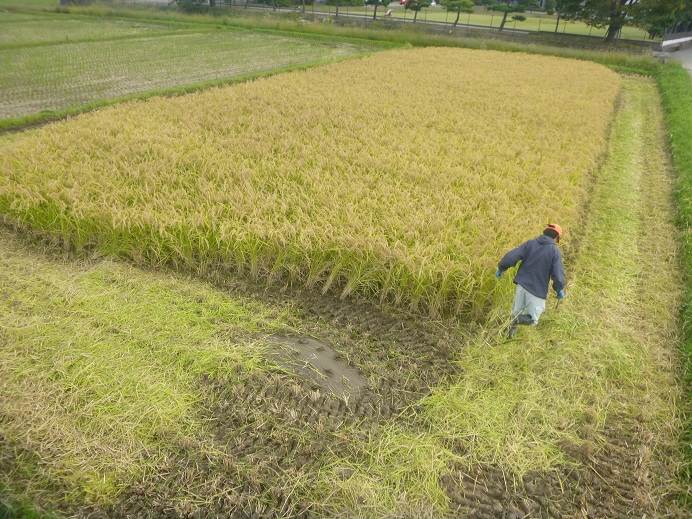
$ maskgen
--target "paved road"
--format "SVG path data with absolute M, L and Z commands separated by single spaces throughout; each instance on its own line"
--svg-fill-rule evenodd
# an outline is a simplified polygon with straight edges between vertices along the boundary
M 692 46 L 687 48 L 670 53 L 670 58 L 680 62 L 692 75 Z

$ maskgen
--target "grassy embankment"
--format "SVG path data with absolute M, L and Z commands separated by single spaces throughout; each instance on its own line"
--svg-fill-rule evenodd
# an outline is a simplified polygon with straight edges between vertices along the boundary
M 527 30 L 549 32 L 554 32 L 556 23 L 556 16 L 539 13 L 524 13 L 527 19 L 523 22 L 507 21 L 506 27 Z M 473 14 L 462 13 L 460 24 L 468 23 L 474 25 L 498 27 L 502 17 L 500 13 L 494 13 L 481 9 L 477 9 Z M 570 34 L 582 35 L 605 36 L 605 28 L 591 28 L 580 21 L 562 20 L 559 26 L 558 32 Z M 56 7 L 57 0 L 1 0 L 0 7 L 33 8 L 50 9 Z M 455 13 L 449 13 L 442 6 L 424 9 L 419 13 L 418 20 L 450 22 L 454 21 Z M 622 38 L 637 39 L 648 39 L 646 32 L 638 27 L 624 26 L 622 34 Z M 374 9 L 370 6 L 340 6 L 340 12 L 345 13 L 361 14 L 371 17 Z M 392 12 L 392 18 L 412 19 L 413 13 L 392 2 L 388 7 Z M 308 13 L 314 12 L 320 12 L 335 13 L 335 7 L 322 4 L 309 4 L 305 7 Z M 386 9 L 379 7 L 377 17 L 382 18 Z
M 30 509 L 62 509 L 70 503 L 109 503 L 123 489 L 147 475 L 155 474 L 178 447 L 209 435 L 201 413 L 205 389 L 200 377 L 210 377 L 229 385 L 242 384 L 249 375 L 270 366 L 263 356 L 268 344 L 261 338 L 268 333 L 293 329 L 300 324 L 288 308 L 279 309 L 250 299 L 233 298 L 202 283 L 168 275 L 149 273 L 111 262 L 83 263 L 48 258 L 20 244 L 5 232 L 0 232 L 0 405 L 2 429 L 0 441 L 0 517 L 26 514 Z M 21 508 L 21 502 L 4 502 L 8 495 L 31 497 L 31 507 Z
M 511 15 L 505 25 L 506 29 L 511 29 L 547 32 L 551 33 L 555 32 L 557 19 L 555 15 L 526 12 L 524 21 L 511 20 Z M 466 24 L 498 28 L 502 19 L 502 14 L 483 9 L 477 8 L 473 13 L 461 13 L 459 20 L 459 26 Z M 562 19 L 559 24 L 558 33 L 572 34 L 586 36 L 604 37 L 606 33 L 606 28 L 591 28 L 583 22 Z M 453 23 L 456 16 L 456 12 L 449 12 L 441 5 L 422 9 L 418 16 L 418 20 L 440 22 Z M 378 19 L 412 19 L 415 14 L 397 3 L 392 3 L 386 8 L 378 7 Z M 623 29 L 621 37 L 625 39 L 642 40 L 649 39 L 646 31 L 637 27 L 627 25 Z M 373 11 L 372 6 L 342 6 L 339 13 L 354 14 L 372 17 Z M 323 4 L 307 5 L 307 13 L 318 12 L 335 14 L 335 7 Z M 392 16 L 384 18 L 384 13 L 387 9 L 392 11 Z
M 692 487 L 692 80 L 687 72 L 679 66 L 667 66 L 660 71 L 657 78 L 664 108 L 673 164 L 677 173 L 676 198 L 678 209 L 678 231 L 676 236 L 681 245 L 682 264 L 684 268 L 682 279 L 686 288 L 682 317 L 683 331 L 682 347 L 684 364 L 682 376 L 682 381 L 687 400 L 682 406 L 685 413 L 685 422 L 682 439 L 685 450 L 685 465 L 683 469 L 683 479 L 688 486 L 688 490 Z M 690 493 L 683 494 L 688 505 L 692 505 Z
M 250 28 L 254 30 L 283 31 L 384 41 L 402 45 L 427 46 L 446 46 L 506 51 L 526 52 L 589 60 L 616 67 L 622 71 L 649 70 L 658 63 L 650 57 L 639 54 L 632 54 L 624 50 L 602 51 L 528 44 L 481 37 L 461 37 L 442 34 L 433 34 L 414 26 L 391 30 L 379 25 L 367 28 L 335 25 L 330 23 L 310 22 L 291 15 L 274 15 L 270 12 L 264 13 L 247 13 L 237 10 L 228 12 L 220 11 L 213 14 L 188 14 L 173 10 L 168 10 L 141 8 L 128 8 L 93 5 L 84 7 L 74 6 L 59 9 L 58 12 L 106 17 L 127 18 L 206 24 L 221 24 L 225 26 Z
M 4 146 L 0 165 L 8 174 L 0 183 L 0 210 L 11 219 L 65 240 L 77 248 L 95 247 L 103 252 L 158 265 L 173 265 L 195 271 L 228 267 L 257 279 L 332 290 L 345 296 L 351 293 L 432 313 L 484 311 L 497 289 L 489 276 L 499 252 L 558 216 L 567 227 L 576 227 L 586 194 L 587 178 L 604 154 L 608 125 L 619 83 L 617 75 L 593 64 L 567 62 L 549 57 L 524 55 L 520 61 L 508 54 L 450 49 L 419 49 L 384 53 L 359 60 L 175 99 L 160 99 L 116 107 L 27 134 Z M 380 83 L 395 91 L 404 91 L 420 72 L 435 70 L 434 77 L 407 95 L 407 105 L 370 95 Z M 399 128 L 426 128 L 393 141 Z M 546 108 L 557 100 L 565 109 L 556 112 Z
M 608 159 L 597 177 L 583 240 L 583 247 L 571 268 L 570 296 L 558 310 L 551 306 L 540 328 L 524 330 L 520 339 L 504 345 L 494 329 L 477 337 L 463 352 L 459 361 L 464 376 L 447 387 L 439 387 L 420 404 L 417 429 L 393 421 L 366 445 L 353 445 L 353 457 L 333 460 L 315 499 L 329 511 L 366 512 L 378 517 L 392 510 L 404 514 L 442 514 L 451 504 L 440 486 L 441 477 L 453 469 L 472 474 L 484 466 L 498 468 L 519 486 L 525 474 L 559 470 L 564 466 L 586 464 L 602 449 L 608 449 L 607 434 L 636 437 L 640 429 L 648 432 L 642 448 L 642 473 L 647 473 L 658 459 L 669 461 L 680 425 L 676 416 L 681 397 L 677 379 L 678 308 L 682 292 L 671 201 L 671 178 L 667 164 L 662 117 L 654 84 L 636 78 L 625 81 L 623 105 L 613 127 Z M 655 503 L 669 490 L 670 482 L 658 480 L 642 491 Z M 348 479 L 340 476 L 345 466 L 353 472 Z

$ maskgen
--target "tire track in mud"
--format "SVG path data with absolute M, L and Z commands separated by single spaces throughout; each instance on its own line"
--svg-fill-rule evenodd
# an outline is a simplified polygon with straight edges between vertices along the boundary
M 336 361 L 346 369 L 356 369 L 368 383 L 355 398 L 346 398 L 345 413 L 360 417 L 359 407 L 378 402 L 379 416 L 387 418 L 428 393 L 430 389 L 459 370 L 453 362 L 465 341 L 460 323 L 453 321 L 433 321 L 388 307 L 380 307 L 369 302 L 353 298 L 343 299 L 312 293 L 306 290 L 259 286 L 237 281 L 217 281 L 217 286 L 237 296 L 258 298 L 280 307 L 291 306 L 296 312 L 301 322 L 303 337 L 297 335 L 295 331 L 289 331 L 284 335 L 300 342 L 319 342 L 325 346 L 325 355 L 336 354 Z M 306 385 L 306 391 L 320 389 L 320 384 L 314 383 Z M 305 384 L 299 375 L 293 377 L 294 383 Z M 303 395 L 291 397 L 302 399 Z
M 528 517 L 552 518 L 565 517 L 604 518 L 653 517 L 685 518 L 689 516 L 676 506 L 670 495 L 661 494 L 652 496 L 651 492 L 655 477 L 652 473 L 653 455 L 651 433 L 630 417 L 619 416 L 611 421 L 617 426 L 609 426 L 597 440 L 587 441 L 581 446 L 565 446 L 565 451 L 577 462 L 573 468 L 563 468 L 547 473 L 533 473 L 514 483 L 499 470 L 490 468 L 470 474 L 459 468 L 443 478 L 442 485 L 450 499 L 452 508 L 451 517 L 465 517 L 483 519 L 497 518 L 518 519 Z M 668 451 L 667 456 L 675 455 Z
M 295 497 L 294 482 L 310 481 L 321 467 L 321 460 L 329 453 L 347 452 L 351 442 L 366 440 L 382 421 L 393 417 L 428 393 L 430 388 L 455 372 L 457 366 L 451 361 L 463 342 L 448 323 L 431 322 L 356 300 L 341 300 L 304 291 L 286 292 L 238 281 L 215 283 L 233 295 L 258 298 L 280 307 L 290 304 L 299 315 L 307 343 L 316 339 L 325 345 L 325 355 L 335 355 L 345 367 L 357 371 L 368 384 L 355 394 L 338 396 L 313 377 L 291 371 L 275 371 L 256 373 L 231 386 L 210 377 L 200 381 L 206 396 L 203 417 L 211 436 L 206 441 L 181 444 L 170 462 L 156 477 L 143 480 L 123 493 L 117 503 L 107 508 L 82 508 L 77 517 L 205 518 L 222 517 L 242 518 L 315 517 L 310 503 L 303 503 Z M 286 332 L 296 339 L 295 332 Z
M 601 517 L 606 518 L 645 517 L 653 511 L 647 495 L 647 457 L 651 455 L 646 445 L 637 435 L 641 427 L 630 419 L 628 424 L 629 432 L 624 438 L 622 428 L 608 429 L 599 441 L 600 446 L 588 441 L 583 445 L 564 447 L 577 464 L 571 468 L 564 468 L 547 473 L 533 473 L 514 483 L 499 470 L 490 468 L 469 475 L 460 468 L 443 478 L 442 484 L 451 501 L 453 511 L 449 516 L 484 519 L 497 518 L 518 519 L 526 517 L 554 518 L 561 517 Z M 673 512 L 666 517 L 679 517 Z
M 297 376 L 276 375 L 265 377 L 238 387 L 239 395 L 230 395 L 222 388 L 217 388 L 216 402 L 226 403 L 224 411 L 214 413 L 218 418 L 215 429 L 217 443 L 227 442 L 231 424 L 260 432 L 253 435 L 255 442 L 249 449 L 278 453 L 277 465 L 287 476 L 297 468 L 305 475 L 317 474 L 324 454 L 346 452 L 353 441 L 365 441 L 381 422 L 399 413 L 428 393 L 431 387 L 454 372 L 452 341 L 445 338 L 435 326 L 427 327 L 407 318 L 388 315 L 364 303 L 337 301 L 326 296 L 317 298 L 302 294 L 299 300 L 307 322 L 314 323 L 312 334 L 333 348 L 367 380 L 367 387 L 352 398 L 339 398 L 308 379 Z M 258 406 L 272 411 L 274 422 L 259 422 L 267 417 L 263 412 L 251 413 Z M 288 515 L 310 508 L 309 503 L 295 503 Z M 285 430 L 301 431 L 288 440 L 282 436 Z M 276 516 L 280 516 L 283 503 L 276 501 Z M 241 450 L 233 454 L 247 455 Z

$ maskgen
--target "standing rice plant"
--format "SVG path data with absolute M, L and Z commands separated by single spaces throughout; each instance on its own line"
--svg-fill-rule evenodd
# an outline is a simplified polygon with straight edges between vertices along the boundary
M 307 284 L 345 297 L 355 293 L 434 314 L 460 310 L 481 312 L 493 289 L 488 277 L 502 251 L 537 232 L 546 222 L 556 220 L 568 228 L 580 220 L 588 179 L 605 148 L 608 125 L 620 83 L 616 74 L 599 65 L 556 58 L 470 50 L 429 48 L 391 51 L 362 59 L 174 98 L 126 104 L 39 129 L 0 145 L 0 212 L 11 220 L 66 240 L 74 248 L 94 247 L 107 254 L 204 272 L 215 265 L 231 266 L 255 279 Z M 391 95 L 371 95 L 384 89 Z

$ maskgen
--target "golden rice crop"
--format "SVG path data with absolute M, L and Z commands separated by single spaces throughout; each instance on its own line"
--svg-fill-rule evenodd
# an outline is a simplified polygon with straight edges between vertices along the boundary
M 520 240 L 532 236 L 548 221 L 558 221 L 568 229 L 577 224 L 589 177 L 605 149 L 607 129 L 619 87 L 618 75 L 597 64 L 547 57 L 472 50 L 429 48 L 389 51 L 361 59 L 175 98 L 158 98 L 106 109 L 30 132 L 0 146 L 0 211 L 19 223 L 65 237 L 75 246 L 93 245 L 105 252 L 150 262 L 183 265 L 197 269 L 227 266 L 253 276 L 352 292 L 438 312 L 482 302 L 490 289 L 497 255 Z

